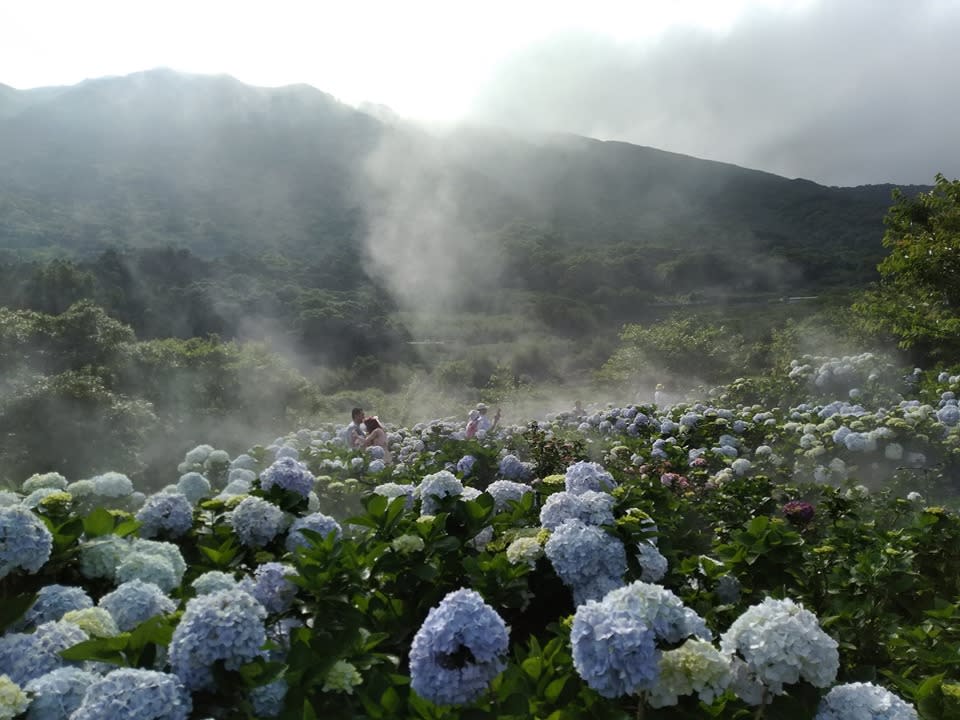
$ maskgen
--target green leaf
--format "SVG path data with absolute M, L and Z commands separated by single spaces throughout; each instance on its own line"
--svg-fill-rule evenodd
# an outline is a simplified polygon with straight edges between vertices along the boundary
M 0 605 L 0 632 L 4 631 L 11 625 L 22 617 L 25 613 L 33 604 L 37 598 L 37 594 L 33 593 L 29 593 L 13 597 L 5 598 Z
M 83 519 L 83 523 L 84 531 L 88 537 L 96 537 L 106 535 L 112 533 L 114 528 L 115 523 L 114 516 L 108 511 L 102 507 L 96 509 Z
M 522 662 L 521 667 L 526 674 L 534 680 L 538 680 L 542 672 L 542 661 L 540 657 L 529 657 Z
M 548 685 L 544 692 L 546 699 L 551 702 L 555 702 L 563 691 L 569 676 L 563 676 L 565 677 L 558 678 L 550 683 Z

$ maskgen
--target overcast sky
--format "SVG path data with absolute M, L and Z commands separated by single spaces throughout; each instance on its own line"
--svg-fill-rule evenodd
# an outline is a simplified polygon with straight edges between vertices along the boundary
M 383 1 L 245 0 L 1 0 L 0 5 L 0 82 L 20 88 L 73 83 L 89 77 L 123 74 L 160 66 L 201 73 L 228 73 L 255 85 L 308 83 L 351 103 L 369 101 L 388 105 L 401 115 L 431 122 L 484 122 L 518 129 L 569 132 L 607 139 L 618 139 L 831 184 L 931 182 L 936 171 L 960 177 L 960 41 L 960 0 L 591 0 Z

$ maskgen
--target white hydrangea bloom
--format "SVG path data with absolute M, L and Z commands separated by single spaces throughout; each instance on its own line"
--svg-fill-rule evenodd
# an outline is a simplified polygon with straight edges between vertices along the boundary
M 677 704 L 680 696 L 697 693 L 701 701 L 709 704 L 729 687 L 732 679 L 729 659 L 720 653 L 710 642 L 691 638 L 678 648 L 664 652 L 660 659 L 658 680 L 648 695 L 648 701 L 653 708 L 660 708 Z

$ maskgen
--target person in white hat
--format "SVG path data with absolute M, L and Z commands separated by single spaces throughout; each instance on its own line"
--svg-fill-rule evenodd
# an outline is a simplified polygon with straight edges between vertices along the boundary
M 479 413 L 478 426 L 478 431 L 482 431 L 486 433 L 492 432 L 498 425 L 500 418 L 500 409 L 498 408 L 496 413 L 494 416 L 492 422 L 487 413 L 488 409 L 487 405 L 481 402 L 477 404 L 476 409 Z

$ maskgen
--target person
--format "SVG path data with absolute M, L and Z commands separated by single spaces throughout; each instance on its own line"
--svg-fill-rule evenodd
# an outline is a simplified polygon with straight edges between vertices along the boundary
M 468 422 L 466 427 L 465 436 L 467 440 L 474 438 L 479 428 L 479 422 L 480 414 L 477 409 L 472 409 L 468 415 Z
M 389 465 L 392 461 L 385 430 L 377 417 L 366 417 L 362 408 L 353 408 L 351 412 L 352 423 L 346 429 L 347 445 L 355 449 L 362 449 L 374 446 L 382 448 L 384 454 L 383 459 Z
M 489 433 L 496 429 L 501 416 L 499 407 L 492 420 L 487 416 L 488 409 L 487 405 L 481 402 L 477 404 L 476 409 L 479 413 L 478 426 L 478 431 L 482 431 L 485 433 Z

